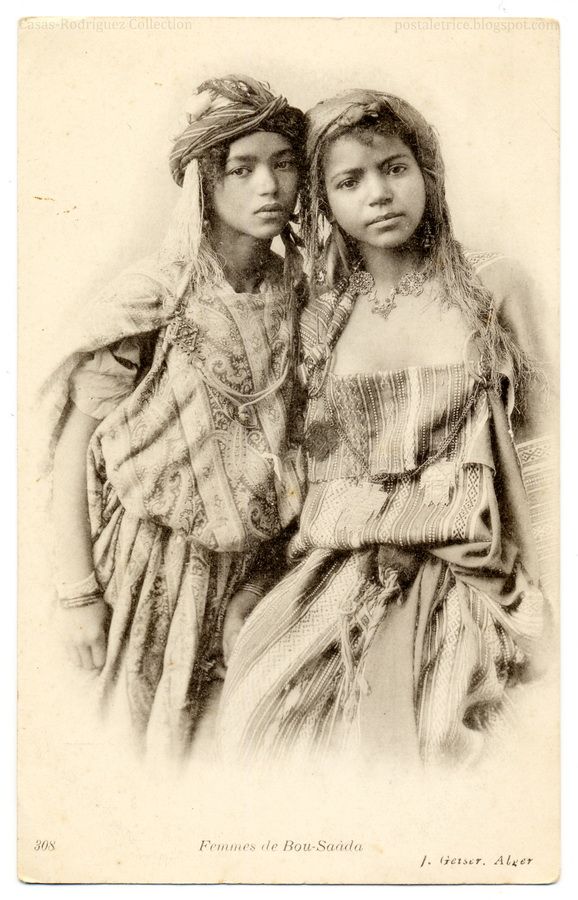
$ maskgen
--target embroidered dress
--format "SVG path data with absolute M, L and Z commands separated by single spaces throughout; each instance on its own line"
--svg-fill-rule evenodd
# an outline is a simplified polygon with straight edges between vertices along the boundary
M 306 442 L 309 485 L 298 532 L 290 548 L 297 565 L 264 599 L 247 622 L 231 660 L 220 712 L 220 738 L 225 756 L 269 759 L 292 753 L 323 753 L 359 746 L 373 753 L 426 761 L 470 760 L 481 754 L 486 736 L 505 714 L 507 689 L 527 677 L 543 634 L 544 612 L 520 473 L 515 461 L 504 405 L 467 360 L 451 365 L 415 367 L 395 371 L 338 376 L 322 365 L 319 379 L 313 376 L 306 421 Z M 305 359 L 320 359 L 331 316 L 332 297 L 319 297 L 302 316 L 302 340 Z
M 85 338 L 68 383 L 71 400 L 84 412 L 100 420 L 88 449 L 88 494 L 95 572 L 113 611 L 105 665 L 97 679 L 97 690 L 104 708 L 122 695 L 139 741 L 174 754 L 187 751 L 221 657 L 222 625 L 228 601 L 255 571 L 276 567 L 278 538 L 300 511 L 301 489 L 289 436 L 296 401 L 294 389 L 296 290 L 284 286 L 281 262 L 276 260 L 257 294 L 237 294 L 224 282 L 194 293 L 188 290 L 177 306 L 160 281 L 142 281 L 142 274 L 126 276 L 96 304 L 92 327 L 95 337 Z M 91 351 L 105 329 L 110 342 Z M 109 338 L 121 328 L 129 336 L 112 343 Z M 63 364 L 57 384 L 68 375 L 70 363 Z M 162 326 L 151 334 L 148 323 Z

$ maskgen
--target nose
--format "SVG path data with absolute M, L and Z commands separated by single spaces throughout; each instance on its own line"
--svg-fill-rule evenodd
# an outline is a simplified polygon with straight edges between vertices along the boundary
M 390 203 L 393 198 L 393 190 L 390 179 L 385 173 L 380 172 L 370 173 L 368 180 L 368 188 L 369 206 L 375 206 Z
M 278 190 L 278 183 L 276 175 L 273 169 L 265 164 L 258 167 L 256 174 L 256 180 L 257 190 L 260 195 L 275 195 Z

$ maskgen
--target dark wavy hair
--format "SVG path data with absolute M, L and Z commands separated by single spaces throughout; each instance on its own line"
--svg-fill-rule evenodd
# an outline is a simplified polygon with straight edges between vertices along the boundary
M 302 220 L 303 237 L 310 261 L 313 280 L 339 292 L 345 288 L 349 275 L 360 259 L 356 245 L 336 224 L 329 230 L 330 211 L 325 190 L 323 170 L 328 148 L 343 135 L 351 135 L 364 142 L 370 141 L 375 133 L 398 136 L 413 153 L 424 179 L 426 197 L 425 210 L 420 225 L 410 240 L 422 253 L 427 273 L 441 286 L 443 302 L 459 307 L 471 329 L 477 336 L 488 376 L 497 382 L 501 362 L 511 359 L 518 387 L 535 373 L 535 365 L 496 319 L 492 295 L 481 283 L 473 271 L 459 242 L 455 238 L 445 192 L 445 170 L 438 138 L 434 129 L 417 109 L 401 98 L 377 91 L 353 90 L 321 102 L 307 113 L 308 131 L 306 148 L 308 171 L 304 192 Z

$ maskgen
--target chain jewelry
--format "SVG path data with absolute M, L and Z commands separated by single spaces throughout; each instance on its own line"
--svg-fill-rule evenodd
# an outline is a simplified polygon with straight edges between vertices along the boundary
M 422 294 L 424 285 L 428 277 L 426 273 L 414 271 L 406 273 L 402 276 L 397 284 L 384 299 L 377 296 L 375 280 L 371 274 L 363 270 L 354 272 L 350 277 L 348 284 L 348 291 L 353 293 L 366 295 L 373 308 L 372 312 L 387 318 L 396 306 L 396 297 L 412 295 L 418 296 Z

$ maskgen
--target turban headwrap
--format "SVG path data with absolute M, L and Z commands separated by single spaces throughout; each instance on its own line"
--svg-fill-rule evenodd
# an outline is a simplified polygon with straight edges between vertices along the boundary
M 170 166 L 173 179 L 183 188 L 161 251 L 163 265 L 177 263 L 180 269 L 179 282 L 176 292 L 177 299 L 191 280 L 211 280 L 219 277 L 219 267 L 203 232 L 203 213 L 205 201 L 199 171 L 198 159 L 208 150 L 259 130 L 283 134 L 297 150 L 305 141 L 305 116 L 299 109 L 290 106 L 283 96 L 275 96 L 266 84 L 246 76 L 231 75 L 226 77 L 207 80 L 200 85 L 188 105 L 186 126 L 175 140 L 170 157 Z M 295 245 L 296 237 L 287 225 L 281 235 L 286 250 L 285 269 L 287 277 L 291 278 L 300 264 Z
M 349 91 L 328 100 L 320 102 L 308 112 L 307 158 L 310 164 L 320 148 L 335 132 L 361 125 L 368 125 L 374 122 L 389 120 L 395 129 L 410 136 L 413 143 L 417 142 L 432 153 L 439 153 L 438 143 L 433 129 L 422 115 L 406 101 L 396 96 L 376 91 L 358 89 Z
M 189 123 L 175 141 L 170 158 L 171 173 L 177 184 L 182 185 L 186 168 L 192 160 L 199 157 L 207 150 L 220 144 L 227 143 L 261 129 L 274 130 L 284 135 L 294 144 L 298 143 L 304 134 L 305 119 L 301 111 L 289 105 L 285 97 L 273 95 L 265 84 L 246 76 L 231 76 L 206 81 L 199 86 L 189 113 Z

